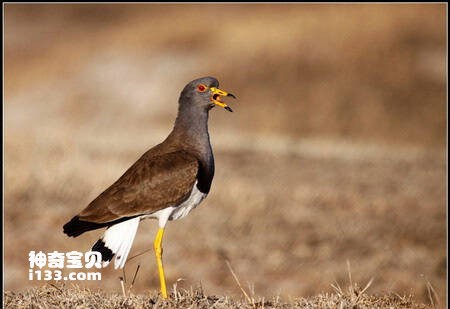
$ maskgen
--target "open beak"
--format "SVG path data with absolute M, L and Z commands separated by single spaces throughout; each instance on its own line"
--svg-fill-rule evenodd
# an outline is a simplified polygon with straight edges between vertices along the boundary
M 211 99 L 212 103 L 221 107 L 225 109 L 230 112 L 234 112 L 233 111 L 225 102 L 221 101 L 221 96 L 228 96 L 233 98 L 236 99 L 236 97 L 232 94 L 225 91 L 219 89 L 215 87 L 210 87 L 211 92 L 212 94 Z

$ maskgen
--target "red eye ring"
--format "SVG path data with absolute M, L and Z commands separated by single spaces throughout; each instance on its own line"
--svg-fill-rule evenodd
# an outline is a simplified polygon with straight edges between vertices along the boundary
M 197 86 L 197 90 L 200 92 L 202 92 L 206 91 L 207 87 L 205 85 L 201 84 L 200 84 Z

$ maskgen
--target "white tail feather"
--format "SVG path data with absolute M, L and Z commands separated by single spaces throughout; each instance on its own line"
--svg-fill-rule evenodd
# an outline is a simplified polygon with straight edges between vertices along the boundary
M 110 249 L 115 255 L 115 259 L 114 264 L 115 269 L 122 268 L 124 267 L 126 261 L 136 234 L 140 219 L 141 218 L 137 217 L 114 225 L 107 229 L 102 239 L 106 247 Z M 104 268 L 110 263 L 107 261 L 102 263 Z

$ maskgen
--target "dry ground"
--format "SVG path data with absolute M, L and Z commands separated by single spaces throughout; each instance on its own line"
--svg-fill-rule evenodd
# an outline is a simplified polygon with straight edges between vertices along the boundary
M 305 296 L 331 290 L 330 283 L 347 281 L 345 266 L 348 259 L 358 281 L 366 282 L 375 277 L 371 292 L 410 292 L 423 301 L 428 300 L 427 281 L 431 282 L 443 301 L 445 285 L 446 259 L 445 241 L 444 165 L 436 154 L 418 153 L 404 159 L 390 152 L 387 160 L 380 152 L 372 155 L 382 157 L 377 160 L 350 147 L 348 155 L 351 159 L 340 158 L 344 153 L 331 151 L 328 158 L 318 157 L 304 150 L 313 146 L 303 143 L 296 154 L 294 145 L 290 144 L 292 153 L 230 150 L 216 147 L 217 174 L 211 194 L 205 202 L 185 219 L 169 224 L 165 239 L 164 253 L 168 280 L 172 283 L 183 277 L 180 286 L 187 287 L 201 283 L 207 293 L 231 295 L 239 292 L 226 265 L 228 260 L 246 285 L 251 284 L 258 295 Z M 17 289 L 42 283 L 27 281 L 27 253 L 31 250 L 58 251 L 87 250 L 101 233 L 94 232 L 75 239 L 68 239 L 61 231 L 62 225 L 79 209 L 135 159 L 134 151 L 120 148 L 112 152 L 101 152 L 102 145 L 88 143 L 84 140 L 73 140 L 70 152 L 56 146 L 39 148 L 33 156 L 20 156 L 20 150 L 10 145 L 9 151 L 17 150 L 16 163 L 29 168 L 7 178 L 16 191 L 5 199 L 7 204 L 12 204 L 11 198 L 20 206 L 7 209 L 5 236 L 7 286 Z M 143 292 L 158 285 L 153 254 L 149 252 L 128 262 L 125 276 L 132 277 L 138 264 L 142 265 L 135 286 L 136 291 Z M 156 229 L 155 221 L 142 222 L 130 256 L 151 248 Z M 101 285 L 103 289 L 120 291 L 118 278 L 123 273 L 105 269 Z M 44 162 L 47 157 L 53 157 L 44 170 L 32 168 L 35 162 Z M 116 139 L 110 144 L 127 145 Z M 98 282 L 91 282 L 89 286 L 98 288 Z M 48 177 L 37 179 L 43 173 L 48 173 Z
M 233 114 L 215 108 L 210 116 L 210 131 L 216 158 L 216 173 L 211 193 L 201 206 L 181 221 L 169 223 L 164 241 L 165 264 L 169 286 L 178 281 L 179 288 L 202 285 L 205 295 L 242 295 L 225 263 L 229 261 L 244 286 L 254 291 L 255 297 L 269 299 L 279 296 L 281 301 L 310 296 L 318 302 L 322 294 L 335 292 L 330 283 L 347 284 L 346 264 L 349 260 L 355 282 L 365 283 L 374 278 L 368 295 L 411 295 L 416 303 L 446 302 L 446 115 L 446 58 L 445 5 L 193 5 L 5 5 L 4 202 L 5 286 L 10 304 L 55 290 L 25 290 L 45 283 L 28 280 L 28 251 L 86 251 L 101 234 L 100 230 L 69 240 L 62 232 L 62 225 L 120 176 L 147 148 L 162 140 L 170 130 L 176 111 L 176 99 L 185 83 L 202 75 L 218 76 L 222 88 L 238 95 Z M 133 291 L 137 294 L 158 289 L 154 256 L 148 252 L 128 262 L 125 272 L 128 279 L 141 266 Z M 100 292 L 87 292 L 94 300 L 109 292 L 120 293 L 119 272 L 106 268 L 101 282 L 73 282 Z M 141 223 L 131 256 L 150 249 L 156 229 L 154 220 Z
M 48 286 L 48 285 L 17 293 L 8 291 L 5 295 L 5 308 L 47 308 L 51 307 L 80 308 L 321 308 L 357 308 L 361 309 L 370 308 L 397 308 L 420 309 L 429 307 L 422 304 L 415 303 L 410 296 L 391 295 L 379 296 L 360 294 L 350 291 L 339 293 L 320 294 L 312 297 L 304 298 L 293 298 L 288 301 L 284 301 L 277 297 L 267 299 L 259 298 L 240 299 L 221 296 L 205 295 L 201 289 L 179 290 L 171 294 L 169 300 L 164 300 L 154 293 L 142 295 L 130 295 L 126 297 L 118 294 L 107 294 L 102 291 L 95 291 L 75 286 L 69 288 L 60 286 Z

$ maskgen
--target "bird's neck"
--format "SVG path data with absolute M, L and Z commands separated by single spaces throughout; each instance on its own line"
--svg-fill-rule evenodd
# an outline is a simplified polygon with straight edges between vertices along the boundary
M 208 131 L 208 110 L 195 110 L 196 107 L 188 107 L 184 109 L 180 106 L 174 127 L 167 139 L 174 149 L 182 149 L 196 156 L 199 161 L 200 165 L 198 177 L 198 187 L 201 192 L 205 193 L 209 192 L 213 176 L 214 176 L 214 159 Z
M 187 147 L 189 149 L 203 153 L 209 153 L 211 150 L 208 128 L 208 111 L 206 110 L 190 106 L 186 107 L 180 106 L 173 130 L 169 136 L 169 138 L 177 141 L 183 148 Z

